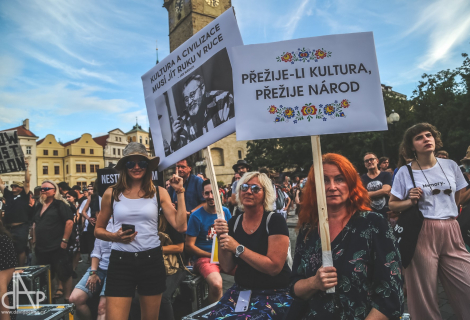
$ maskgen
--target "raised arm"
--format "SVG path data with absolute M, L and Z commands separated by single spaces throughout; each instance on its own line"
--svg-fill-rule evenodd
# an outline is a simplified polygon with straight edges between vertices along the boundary
M 28 194 L 30 190 L 30 177 L 29 166 L 29 162 L 26 158 L 25 160 L 25 168 L 26 166 L 25 172 L 24 189 L 25 193 Z
M 3 195 L 6 186 L 5 186 L 3 181 L 0 176 L 0 190 L 2 193 Z
M 175 190 L 177 197 L 178 209 L 176 210 L 172 204 L 171 199 L 166 189 L 159 187 L 160 199 L 161 204 L 165 217 L 172 227 L 176 230 L 181 233 L 185 232 L 187 227 L 187 213 L 185 204 L 183 184 L 183 179 L 175 175 L 169 180 L 171 185 Z

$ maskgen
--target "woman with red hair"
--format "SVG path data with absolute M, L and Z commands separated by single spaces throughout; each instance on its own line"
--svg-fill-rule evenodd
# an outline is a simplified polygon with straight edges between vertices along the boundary
M 399 319 L 404 309 L 404 298 L 402 288 L 401 262 L 395 238 L 387 221 L 379 214 L 370 211 L 370 202 L 367 191 L 363 186 L 355 168 L 347 158 L 338 154 L 331 153 L 323 155 L 323 166 L 330 236 L 333 259 L 333 267 L 323 267 L 320 233 L 318 227 L 318 214 L 314 170 L 312 165 L 301 201 L 301 210 L 299 216 L 299 232 L 296 247 L 291 279 L 291 295 L 297 299 L 308 301 L 308 310 L 304 312 L 302 319 Z M 335 287 L 335 294 L 326 294 L 326 289 Z

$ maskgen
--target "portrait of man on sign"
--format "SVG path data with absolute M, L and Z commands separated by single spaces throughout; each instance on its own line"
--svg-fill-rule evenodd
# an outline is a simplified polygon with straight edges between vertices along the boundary
M 226 49 L 222 49 L 198 68 L 193 69 L 176 84 L 155 101 L 160 127 L 162 134 L 165 156 L 169 155 L 209 132 L 235 116 L 234 107 L 232 73 L 230 62 Z

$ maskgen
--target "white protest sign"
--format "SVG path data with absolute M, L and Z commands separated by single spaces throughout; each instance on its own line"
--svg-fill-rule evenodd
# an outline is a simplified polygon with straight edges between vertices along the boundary
M 387 125 L 373 37 L 372 32 L 325 36 L 254 45 L 241 46 L 232 48 L 230 57 L 233 69 L 234 95 L 237 115 L 236 122 L 237 140 L 247 140 L 353 132 L 387 130 Z
M 12 131 L 8 131 L 0 132 L 0 174 L 4 173 L 13 172 L 26 171 L 24 156 L 16 130 Z
M 147 110 L 154 143 L 155 155 L 160 157 L 159 171 L 219 140 L 235 131 L 232 73 L 228 49 L 243 44 L 232 7 L 180 46 L 142 77 Z

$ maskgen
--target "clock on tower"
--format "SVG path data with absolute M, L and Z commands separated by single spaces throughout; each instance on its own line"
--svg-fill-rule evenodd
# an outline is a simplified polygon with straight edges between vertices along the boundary
M 170 52 L 175 49 L 217 17 L 231 7 L 231 0 L 164 0 L 164 7 L 168 10 L 169 22 Z

